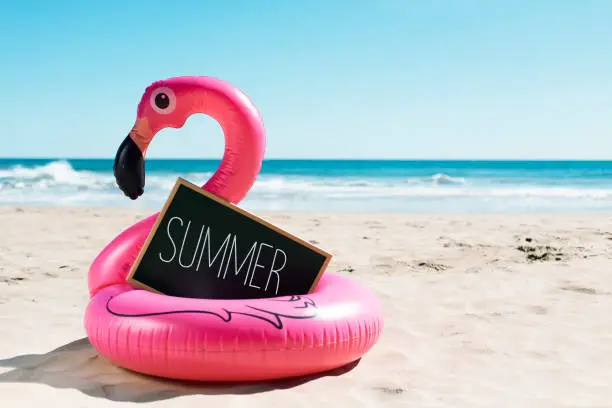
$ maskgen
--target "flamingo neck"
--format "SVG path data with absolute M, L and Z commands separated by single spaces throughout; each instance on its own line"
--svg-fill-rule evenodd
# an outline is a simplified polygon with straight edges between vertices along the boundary
M 202 188 L 229 202 L 236 204 L 244 198 L 253 185 L 261 169 L 265 148 L 265 131 L 262 120 L 256 108 L 243 93 L 231 85 L 222 81 L 206 78 L 206 88 L 198 87 L 197 91 L 186 93 L 182 98 L 181 105 L 190 107 L 185 112 L 182 126 L 188 117 L 196 113 L 201 113 L 210 116 L 219 122 L 225 136 L 225 147 L 222 160 L 218 168 L 211 178 L 204 184 Z

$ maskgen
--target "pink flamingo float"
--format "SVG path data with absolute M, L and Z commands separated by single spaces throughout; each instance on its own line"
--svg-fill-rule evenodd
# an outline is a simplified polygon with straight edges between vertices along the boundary
M 85 328 L 91 343 L 100 353 L 118 365 L 144 374 L 177 379 L 209 381 L 248 381 L 300 376 L 334 369 L 359 359 L 374 346 L 381 333 L 383 320 L 378 300 L 370 290 L 353 280 L 337 274 L 325 273 L 312 294 L 262 299 L 222 300 L 183 298 L 162 295 L 138 288 L 126 282 L 126 278 L 159 213 L 155 213 L 124 230 L 103 249 L 90 266 L 88 280 L 90 300 L 85 313 Z M 117 151 L 114 170 L 117 182 L 124 194 L 134 200 L 144 193 L 146 151 L 155 134 L 167 127 L 179 128 L 195 113 L 207 114 L 219 122 L 224 132 L 226 145 L 223 159 L 218 169 L 202 188 L 234 204 L 242 200 L 254 183 L 261 168 L 265 147 L 265 129 L 259 112 L 247 96 L 231 84 L 215 78 L 188 76 L 158 81 L 147 87 L 138 106 L 136 123 Z

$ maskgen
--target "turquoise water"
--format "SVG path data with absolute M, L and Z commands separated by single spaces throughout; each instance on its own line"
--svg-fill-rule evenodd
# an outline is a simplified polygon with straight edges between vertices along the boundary
M 612 161 L 395 161 L 373 160 L 266 160 L 256 184 L 240 206 L 252 210 L 347 211 L 459 212 L 503 212 L 612 211 Z M 219 160 L 147 160 L 147 182 L 144 195 L 136 201 L 129 200 L 116 187 L 112 171 L 113 159 L 0 159 L 0 204 L 33 205 L 68 205 L 109 206 L 160 209 L 179 175 L 201 186 L 217 168 Z

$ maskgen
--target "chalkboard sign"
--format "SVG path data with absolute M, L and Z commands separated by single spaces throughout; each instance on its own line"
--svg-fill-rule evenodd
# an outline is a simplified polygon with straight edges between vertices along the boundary
M 128 276 L 127 281 L 143 288 L 167 295 L 182 297 L 218 299 L 245 299 L 308 294 L 314 289 L 331 258 L 330 254 L 296 237 L 179 177 L 156 221 Z

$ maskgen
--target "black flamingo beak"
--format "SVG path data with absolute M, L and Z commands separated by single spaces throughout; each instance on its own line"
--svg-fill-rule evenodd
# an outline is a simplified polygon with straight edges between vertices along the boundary
M 145 179 L 145 170 L 143 153 L 129 134 L 120 145 L 116 154 L 113 170 L 116 181 L 119 187 L 128 198 L 135 200 L 144 193 Z

